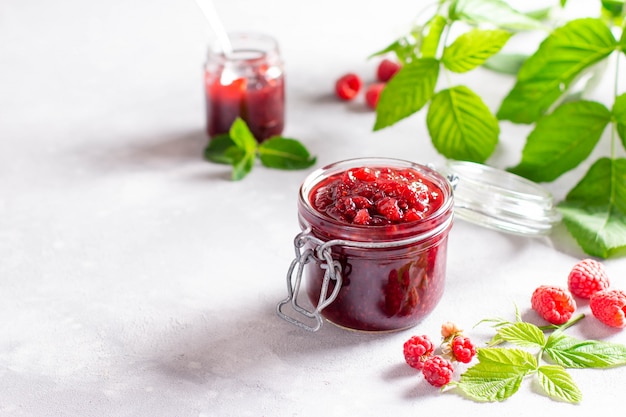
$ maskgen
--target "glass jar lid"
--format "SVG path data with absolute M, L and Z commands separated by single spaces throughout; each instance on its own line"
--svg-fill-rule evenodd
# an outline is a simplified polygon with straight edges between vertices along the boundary
M 561 215 L 554 205 L 552 194 L 538 184 L 515 174 L 481 164 L 470 162 L 449 160 L 441 171 L 452 183 L 454 187 L 454 210 L 456 216 L 470 222 L 494 229 L 514 234 L 529 236 L 538 236 L 550 234 L 553 226 L 561 221 Z

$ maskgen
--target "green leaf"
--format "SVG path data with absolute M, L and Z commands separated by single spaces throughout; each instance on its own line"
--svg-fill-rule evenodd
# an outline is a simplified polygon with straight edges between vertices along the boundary
M 511 33 L 503 30 L 489 30 L 473 29 L 458 36 L 452 44 L 444 49 L 442 58 L 442 62 L 446 68 L 454 72 L 461 73 L 471 70 L 481 65 L 491 56 L 499 52 L 511 37 Z
M 509 170 L 536 182 L 551 181 L 577 166 L 588 157 L 600 139 L 603 132 L 611 119 L 610 111 L 600 103 L 588 101 L 567 102 L 560 106 L 551 114 L 540 119 L 528 137 L 522 153 L 522 159 L 519 165 Z
M 451 159 L 484 162 L 494 150 L 498 142 L 499 128 L 497 120 L 477 94 L 465 86 L 457 86 L 439 92 L 434 96 L 428 110 L 427 117 L 427 126 L 435 148 L 443 155 Z
M 573 81 L 586 69 L 609 56 L 617 47 L 616 41 L 607 25 L 598 19 L 585 18 L 571 21 L 557 29 L 544 40 L 536 52 L 527 60 L 519 71 L 516 83 L 503 101 L 497 114 L 498 118 L 518 123 L 531 123 L 539 119 L 566 90 Z
M 558 331 L 549 336 L 544 352 L 557 364 L 569 368 L 605 368 L 626 365 L 626 346 L 620 344 L 593 340 L 583 341 L 577 339 L 563 334 Z
M 225 134 L 216 136 L 210 140 L 204 151 L 204 158 L 213 162 L 231 165 L 242 157 L 238 154 L 243 154 L 243 151 L 238 148 L 228 134 Z
M 483 65 L 483 67 L 495 72 L 511 75 L 517 75 L 520 69 L 528 58 L 528 55 L 515 53 L 504 53 L 500 52 L 487 59 Z
M 582 399 L 582 393 L 573 380 L 563 367 L 556 365 L 546 365 L 538 368 L 538 372 L 537 372 L 540 383 L 544 390 L 550 397 L 572 403 L 579 403 Z
M 422 57 L 429 58 L 435 57 L 437 53 L 440 40 L 444 29 L 447 23 L 446 18 L 440 15 L 435 15 L 429 23 L 427 27 L 428 32 L 423 38 L 423 42 L 421 48 L 421 53 Z
M 238 148 L 242 149 L 247 154 L 253 154 L 256 152 L 257 142 L 244 120 L 238 117 L 235 120 L 231 126 L 229 131 L 229 135 L 232 140 Z
M 370 55 L 368 58 L 394 53 L 400 62 L 404 64 L 417 58 L 420 47 L 422 43 L 422 32 L 423 28 L 421 26 L 417 26 L 408 34 L 396 40 L 384 48 Z
M 424 58 L 405 64 L 387 84 L 382 91 L 376 110 L 377 115 L 374 130 L 378 130 L 390 126 L 420 110 L 432 97 L 439 73 L 439 62 L 432 58 Z
M 477 25 L 483 23 L 488 23 L 500 28 L 514 30 L 526 30 L 545 29 L 545 26 L 540 22 L 516 10 L 504 1 L 500 0 L 458 0 L 455 7 L 451 12 L 454 18 L 465 21 L 473 25 Z
M 540 328 L 530 323 L 524 322 L 517 322 L 510 325 L 502 327 L 497 330 L 497 334 L 503 339 L 508 342 L 513 343 L 521 347 L 538 348 L 543 348 L 546 342 L 545 336 Z
M 233 163 L 233 169 L 231 177 L 233 181 L 237 181 L 242 179 L 250 173 L 253 167 L 255 160 L 255 154 L 247 154 L 243 153 L 241 158 Z
M 563 215 L 563 220 L 568 229 L 581 247 L 587 254 L 602 258 L 606 258 L 626 252 L 626 159 L 617 159 L 601 158 L 591 167 L 583 179 L 571 190 L 563 201 L 558 206 Z
M 609 13 L 613 17 L 618 17 L 622 15 L 624 7 L 624 0 L 601 0 L 602 9 Z
M 482 348 L 477 350 L 478 363 L 468 369 L 461 376 L 457 386 L 470 397 L 479 401 L 502 401 L 513 395 L 518 389 L 524 377 L 535 370 L 538 364 L 536 358 L 528 352 L 519 349 L 499 348 Z
M 616 127 L 618 134 L 625 149 L 626 149 L 626 92 L 616 98 L 613 107 L 613 114 L 616 121 Z
M 539 21 L 548 19 L 550 16 L 552 9 L 552 7 L 547 7 L 543 8 L 529 11 L 524 13 L 524 14 L 532 19 Z
M 311 156 L 305 146 L 298 141 L 294 139 L 279 137 L 273 137 L 261 143 L 258 148 L 259 156 L 262 164 L 268 167 L 288 170 L 308 168 L 315 163 L 316 158 Z

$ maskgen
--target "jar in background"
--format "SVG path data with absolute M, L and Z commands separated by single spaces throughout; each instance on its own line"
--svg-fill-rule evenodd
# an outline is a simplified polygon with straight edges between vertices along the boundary
M 296 257 L 287 273 L 289 297 L 277 306 L 279 315 L 292 323 L 314 331 L 320 328 L 323 318 L 341 327 L 355 330 L 376 332 L 401 330 L 414 326 L 433 310 L 443 294 L 446 270 L 447 240 L 453 217 L 453 194 L 449 181 L 439 173 L 425 166 L 401 160 L 381 158 L 359 158 L 329 165 L 314 172 L 306 178 L 300 189 L 298 201 L 298 214 L 302 232 L 295 238 Z M 379 213 L 368 219 L 368 212 L 361 209 L 369 203 L 352 199 L 345 201 L 344 181 L 362 190 L 372 186 L 372 197 L 365 198 L 384 212 L 389 207 L 407 207 L 408 189 L 421 190 L 425 198 L 419 201 L 431 202 L 422 206 L 423 213 L 404 213 L 391 222 L 385 221 Z M 305 291 L 314 307 L 312 312 L 296 302 L 302 275 L 305 275 Z M 386 173 L 410 176 L 411 180 L 398 183 L 397 187 L 385 177 Z M 299 320 L 281 311 L 288 303 L 308 320 Z M 339 201 L 338 209 L 324 209 L 332 199 Z M 351 220 L 346 223 L 345 212 Z M 389 217 L 394 219 L 394 212 L 390 212 Z M 305 323 L 313 320 L 313 326 Z
M 223 51 L 213 49 L 209 52 L 205 66 L 205 85 L 207 134 L 211 137 L 228 132 L 235 119 L 240 116 L 247 124 L 256 139 L 260 142 L 272 136 L 280 135 L 284 129 L 285 106 L 284 69 L 277 42 L 271 36 L 249 33 L 231 34 L 229 38 L 233 51 L 227 54 Z

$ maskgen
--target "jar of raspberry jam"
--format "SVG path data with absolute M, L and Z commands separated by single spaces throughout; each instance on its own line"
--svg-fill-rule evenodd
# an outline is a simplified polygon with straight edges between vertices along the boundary
M 339 162 L 317 170 L 307 177 L 300 189 L 298 201 L 298 215 L 302 231 L 295 239 L 296 256 L 288 271 L 289 297 L 278 305 L 278 315 L 301 327 L 314 331 L 320 328 L 324 319 L 344 328 L 372 332 L 395 331 L 414 326 L 435 308 L 443 293 L 446 271 L 446 247 L 453 216 L 453 196 L 451 184 L 445 177 L 429 167 L 402 160 L 379 158 L 363 158 Z M 305 275 L 305 291 L 314 308 L 306 309 L 297 301 L 301 278 Z M 302 321 L 284 313 L 283 308 L 288 303 L 302 316 Z
M 247 124 L 256 139 L 260 142 L 272 136 L 280 135 L 284 129 L 285 106 L 284 69 L 277 42 L 272 37 L 262 34 L 238 33 L 228 36 L 233 50 L 227 53 L 217 48 L 210 50 L 205 66 L 205 85 L 207 133 L 211 137 L 228 132 L 235 119 L 240 116 Z

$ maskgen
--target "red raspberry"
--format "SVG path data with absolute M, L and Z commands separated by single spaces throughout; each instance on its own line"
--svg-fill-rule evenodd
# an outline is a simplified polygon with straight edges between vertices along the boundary
M 576 308 L 576 304 L 573 298 L 565 289 L 554 286 L 543 285 L 537 288 L 533 293 L 531 299 L 532 308 L 544 319 L 553 324 L 562 324 L 568 321 L 573 314 Z
M 622 328 L 626 327 L 626 292 L 622 290 L 603 290 L 593 294 L 590 299 L 590 308 L 594 316 L 603 323 L 612 327 Z
M 422 372 L 426 380 L 432 385 L 436 387 L 441 387 L 448 384 L 451 381 L 454 370 L 452 363 L 446 359 L 438 355 L 436 355 L 431 357 L 424 362 Z
M 365 99 L 367 104 L 370 108 L 375 110 L 377 106 L 382 91 L 385 86 L 385 83 L 375 83 L 368 86 L 365 95 Z
M 357 95 L 360 90 L 362 86 L 362 82 L 359 76 L 353 73 L 348 73 L 339 78 L 336 82 L 335 87 L 336 96 L 343 100 L 351 100 Z
M 451 343 L 451 349 L 455 359 L 463 363 L 468 363 L 472 360 L 476 353 L 475 347 L 469 338 L 461 336 L 455 336 Z
M 422 336 L 414 336 L 412 337 L 404 343 L 403 350 L 405 359 L 408 365 L 419 370 L 423 368 L 424 361 L 434 352 L 434 346 L 430 339 L 425 335 Z
M 608 276 L 604 267 L 601 263 L 592 259 L 584 259 L 576 264 L 571 271 L 568 277 L 568 288 L 573 295 L 582 298 L 589 299 L 596 292 L 609 288 L 610 285 Z
M 378 80 L 382 82 L 386 82 L 390 80 L 400 69 L 400 65 L 396 62 L 392 61 L 389 59 L 383 59 L 379 64 L 377 68 L 377 76 Z

